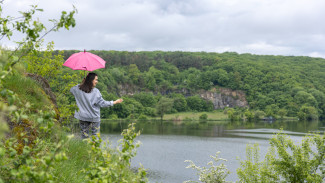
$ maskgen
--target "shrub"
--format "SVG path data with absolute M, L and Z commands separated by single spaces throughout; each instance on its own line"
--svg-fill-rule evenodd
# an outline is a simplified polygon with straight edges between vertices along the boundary
M 198 119 L 203 120 L 207 120 L 208 119 L 208 115 L 205 113 L 204 113 L 198 117 L 200 118 Z
M 236 170 L 241 182 L 281 182 L 279 181 L 288 182 L 308 182 L 319 183 L 324 182 L 325 178 L 325 136 L 317 134 L 313 136 L 309 135 L 303 138 L 301 144 L 296 145 L 289 137 L 284 134 L 280 133 L 270 139 L 270 147 L 264 161 L 259 162 L 259 150 L 257 144 L 253 147 L 248 146 L 246 152 L 247 156 L 247 160 L 241 162 L 241 167 Z
M 109 182 L 142 183 L 147 182 L 146 173 L 142 167 L 138 169 L 137 174 L 133 173 L 130 169 L 130 159 L 136 155 L 136 148 L 139 147 L 139 142 L 135 144 L 135 138 L 140 135 L 140 132 L 135 132 L 135 128 L 133 123 L 130 124 L 128 129 L 125 129 L 122 133 L 123 138 L 119 142 L 121 150 L 113 151 L 108 148 L 109 143 L 107 142 L 102 148 L 101 144 L 102 140 L 101 141 L 100 134 L 97 140 L 95 136 L 90 140 L 88 140 L 89 144 L 92 146 L 89 154 L 91 154 L 90 166 L 81 172 L 86 173 L 86 181 L 91 182 Z
M 147 120 L 148 119 L 146 115 L 142 114 L 138 117 L 138 120 Z
M 118 118 L 117 114 L 111 114 L 108 119 L 114 120 L 118 119 Z

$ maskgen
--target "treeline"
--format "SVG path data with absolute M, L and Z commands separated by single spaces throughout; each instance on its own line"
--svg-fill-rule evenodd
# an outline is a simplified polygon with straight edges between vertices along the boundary
M 300 119 L 307 120 L 325 118 L 325 60 L 321 58 L 302 57 L 292 56 L 264 56 L 248 54 L 239 54 L 231 52 L 221 53 L 191 52 L 164 52 L 160 51 L 144 52 L 108 51 L 89 51 L 98 55 L 107 61 L 106 69 L 96 71 L 100 76 L 99 88 L 113 95 L 118 95 L 132 93 L 146 92 L 148 98 L 154 97 L 156 103 L 159 99 L 160 95 L 166 95 L 170 98 L 178 97 L 176 101 L 186 101 L 185 107 L 180 110 L 174 105 L 172 112 L 194 110 L 202 111 L 211 109 L 210 107 L 194 108 L 188 105 L 186 100 L 188 96 L 195 96 L 195 93 L 200 90 L 209 90 L 213 88 L 223 87 L 230 88 L 234 90 L 243 90 L 246 94 L 247 100 L 252 111 L 264 111 L 266 116 L 278 117 L 280 113 L 285 116 L 299 117 Z M 137 96 L 132 97 L 144 107 L 153 107 L 145 104 Z M 65 58 L 78 51 L 72 50 L 68 50 L 63 53 Z M 142 112 L 146 114 L 150 114 L 150 112 Z

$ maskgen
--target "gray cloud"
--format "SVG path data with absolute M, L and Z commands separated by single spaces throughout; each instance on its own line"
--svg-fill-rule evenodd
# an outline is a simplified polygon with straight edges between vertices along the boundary
M 77 26 L 69 31 L 61 31 L 57 33 L 51 33 L 46 40 L 54 40 L 57 49 L 79 49 L 124 50 L 131 51 L 154 50 L 177 51 L 199 51 L 216 52 L 233 51 L 241 53 L 287 55 L 299 55 L 319 57 L 325 57 L 325 25 L 322 19 L 325 15 L 325 1 L 321 0 L 215 0 L 98 0 L 91 1 L 87 0 L 58 0 L 54 1 L 46 0 L 6 0 L 3 7 L 10 14 L 22 9 L 31 4 L 37 4 L 45 10 L 42 19 L 58 17 L 61 10 L 71 10 L 74 3 L 79 12 L 76 16 Z

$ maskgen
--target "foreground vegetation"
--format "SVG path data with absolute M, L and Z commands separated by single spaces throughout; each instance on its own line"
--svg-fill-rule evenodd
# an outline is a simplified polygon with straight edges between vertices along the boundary
M 37 50 L 41 49 L 42 37 L 63 27 L 67 29 L 75 26 L 74 16 L 76 9 L 68 13 L 63 10 L 60 20 L 51 20 L 55 25 L 50 29 L 46 29 L 43 23 L 34 17 L 35 12 L 42 11 L 35 6 L 25 12 L 21 12 L 21 17 L 2 16 L 2 2 L 0 2 L 0 23 L 1 39 L 5 37 L 9 38 L 18 31 L 27 36 L 21 41 L 15 51 L 3 49 L 0 50 L 0 165 L 0 182 L 101 182 L 147 182 L 146 173 L 142 167 L 133 172 L 130 167 L 130 159 L 135 156 L 138 145 L 134 139 L 140 134 L 135 131 L 133 123 L 121 133 L 123 137 L 117 150 L 102 146 L 101 139 L 93 139 L 86 141 L 82 141 L 68 133 L 70 129 L 65 128 L 65 124 L 70 120 L 72 111 L 76 109 L 74 105 L 64 105 L 64 98 L 57 93 L 53 94 L 47 85 L 50 84 L 39 75 L 45 75 L 53 87 L 61 79 L 69 80 L 64 87 L 57 90 L 64 94 L 70 85 L 76 84 L 77 75 L 62 75 L 62 70 L 58 69 L 63 63 L 54 62 L 63 58 L 59 56 L 47 59 L 53 56 Z M 33 59 L 40 59 L 40 64 L 32 64 Z M 27 73 L 29 70 L 33 70 L 33 74 Z M 48 49 L 54 44 L 49 43 Z M 58 96 L 56 101 L 54 95 Z
M 321 183 L 325 181 L 325 136 L 318 134 L 309 135 L 304 137 L 301 143 L 297 144 L 286 135 L 282 133 L 278 133 L 270 139 L 270 147 L 265 157 L 260 159 L 258 144 L 248 144 L 246 151 L 246 160 L 241 160 L 240 166 L 237 170 L 237 174 L 239 178 L 238 182 L 247 183 L 259 183 L 288 182 L 293 183 L 300 182 Z M 189 164 L 188 168 L 196 169 L 199 176 L 199 181 L 186 181 L 189 182 L 203 182 L 207 183 L 222 182 L 226 182 L 226 178 L 230 172 L 226 167 L 224 163 L 216 164 L 226 159 L 218 158 L 218 152 L 215 156 L 210 157 L 214 160 L 207 163 L 208 167 L 202 167 L 196 166 L 194 162 L 187 160 Z

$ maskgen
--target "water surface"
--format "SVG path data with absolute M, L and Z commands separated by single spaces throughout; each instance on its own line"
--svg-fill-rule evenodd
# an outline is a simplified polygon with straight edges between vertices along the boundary
M 205 164 L 212 160 L 209 155 L 214 155 L 220 150 L 219 157 L 229 160 L 225 164 L 231 172 L 227 179 L 229 181 L 237 181 L 236 169 L 239 167 L 239 159 L 245 160 L 245 156 L 246 144 L 259 143 L 261 158 L 265 155 L 269 146 L 269 139 L 282 128 L 285 133 L 289 134 L 292 139 L 298 143 L 306 133 L 318 131 L 324 132 L 325 128 L 324 122 L 299 122 L 295 121 L 285 122 L 275 122 L 271 123 L 263 122 L 253 123 L 231 122 L 186 122 L 182 123 L 153 121 L 137 122 L 136 128 L 142 132 L 138 139 L 142 144 L 138 149 L 137 156 L 133 158 L 131 163 L 132 167 L 139 167 L 140 162 L 147 170 L 150 183 L 151 182 L 176 183 L 180 183 L 187 180 L 199 180 L 195 170 L 185 168 L 189 164 L 184 162 L 186 160 L 192 160 L 196 165 L 209 167 Z M 112 146 L 116 146 L 119 139 L 121 139 L 121 134 L 122 129 L 127 128 L 128 122 L 110 121 L 103 121 L 101 125 L 101 132 L 103 140 L 107 139 L 111 142 Z

